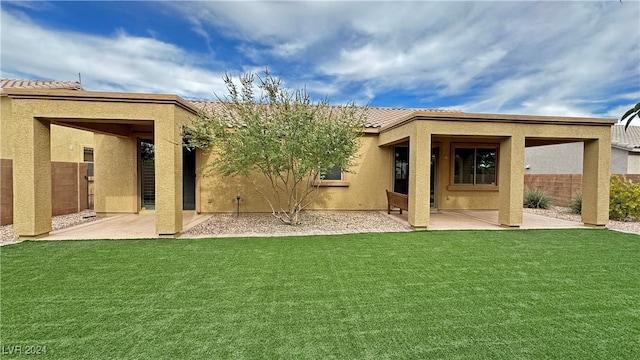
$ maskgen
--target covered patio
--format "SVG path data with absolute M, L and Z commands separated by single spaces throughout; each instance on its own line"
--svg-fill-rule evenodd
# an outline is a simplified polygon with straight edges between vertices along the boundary
M 604 227 L 608 220 L 610 145 L 610 127 L 616 121 L 611 119 L 575 118 L 540 116 L 453 113 L 417 111 L 402 119 L 381 129 L 377 145 L 382 148 L 393 149 L 396 158 L 399 154 L 394 148 L 401 146 L 407 149 L 407 181 L 403 188 L 408 197 L 408 223 L 415 229 L 430 229 L 436 227 L 434 209 L 441 214 L 459 215 L 461 210 L 494 210 L 498 218 L 490 220 L 501 226 L 518 228 L 527 227 L 523 214 L 524 174 L 524 153 L 525 147 L 570 142 L 582 142 L 584 149 L 582 194 L 583 198 L 582 223 L 594 227 Z M 476 219 L 488 219 L 488 215 L 475 212 Z
M 133 214 L 140 212 L 139 160 L 138 149 L 138 139 L 149 139 L 155 141 L 155 172 L 162 175 L 155 178 L 155 201 L 154 232 L 156 236 L 173 236 L 183 229 L 183 169 L 182 126 L 199 111 L 193 105 L 174 95 L 104 93 L 57 90 L 25 89 L 6 89 L 6 94 L 11 100 L 12 119 L 14 126 L 14 148 L 13 191 L 20 196 L 14 196 L 14 232 L 23 239 L 46 237 L 51 232 L 51 141 L 50 126 L 54 124 L 94 132 L 96 145 L 95 187 L 96 191 L 95 210 L 98 215 Z

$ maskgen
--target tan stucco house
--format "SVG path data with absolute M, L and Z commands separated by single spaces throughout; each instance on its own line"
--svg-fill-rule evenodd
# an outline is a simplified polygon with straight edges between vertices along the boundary
M 95 210 L 98 215 L 149 212 L 155 213 L 156 234 L 172 236 L 181 232 L 184 210 L 203 213 L 236 211 L 237 197 L 242 198 L 242 212 L 269 212 L 269 208 L 248 183 L 239 179 L 201 176 L 203 165 L 214 155 L 182 148 L 181 129 L 200 111 L 215 111 L 216 103 L 189 101 L 173 95 L 92 92 L 75 89 L 7 87 L 2 93 L 2 117 L 1 158 L 11 163 L 14 231 L 23 238 L 43 236 L 51 230 L 51 179 L 50 162 L 75 143 L 75 134 L 90 134 L 91 140 L 76 140 L 92 144 L 95 164 Z M 498 209 L 500 223 L 508 228 L 522 225 L 522 210 L 525 148 L 532 146 L 578 142 L 583 145 L 583 223 L 603 227 L 608 219 L 609 173 L 611 150 L 611 127 L 616 120 L 608 119 L 516 115 L 476 114 L 453 111 L 415 109 L 371 108 L 359 153 L 359 162 L 352 173 L 343 173 L 332 179 L 323 181 L 318 198 L 312 209 L 351 210 L 383 210 L 387 208 L 386 190 L 408 194 L 409 204 L 409 224 L 417 229 L 428 229 L 432 209 Z

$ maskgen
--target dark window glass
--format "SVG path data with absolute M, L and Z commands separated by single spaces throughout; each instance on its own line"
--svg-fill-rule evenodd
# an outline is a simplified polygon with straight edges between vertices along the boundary
M 475 153 L 475 149 L 471 148 L 455 148 L 454 179 L 454 184 L 474 184 L 474 169 Z
M 94 160 L 94 155 L 93 148 L 89 148 L 85 147 L 83 150 L 83 161 L 86 162 L 93 162 Z
M 476 151 L 476 184 L 489 185 L 496 184 L 496 148 L 477 148 Z
M 340 166 L 336 166 L 322 174 L 322 179 L 325 180 L 335 180 L 339 181 L 342 180 L 342 169 Z
M 496 179 L 497 153 L 497 148 L 494 147 L 490 148 L 454 148 L 454 184 L 465 185 L 496 185 Z
M 394 186 L 393 191 L 399 193 L 404 194 L 408 194 L 408 190 L 409 160 L 409 147 L 394 147 Z

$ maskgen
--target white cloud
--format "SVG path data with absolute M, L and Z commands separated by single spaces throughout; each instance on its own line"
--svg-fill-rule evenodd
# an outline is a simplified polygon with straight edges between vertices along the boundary
M 223 29 L 236 38 L 244 40 L 244 48 L 255 61 L 264 61 L 268 54 L 285 59 L 295 56 L 311 58 L 309 68 L 334 88 L 362 82 L 362 93 L 353 95 L 371 98 L 382 92 L 401 91 L 415 94 L 419 97 L 450 98 L 461 95 L 467 98 L 458 106 L 469 111 L 504 112 L 508 111 L 546 113 L 557 111 L 564 115 L 592 115 L 601 112 L 600 98 L 624 89 L 619 88 L 625 80 L 640 76 L 640 33 L 637 26 L 638 3 L 600 2 L 455 2 L 397 2 L 281 3 L 192 3 L 183 10 L 192 13 L 195 7 L 207 9 L 200 18 L 217 29 Z M 269 49 L 260 51 L 256 44 Z
M 122 30 L 109 37 L 66 32 L 40 27 L 19 14 L 7 12 L 2 10 L 2 26 L 5 33 L 2 40 L 2 66 L 4 74 L 20 74 L 29 76 L 59 80 L 75 80 L 82 72 L 83 86 L 88 90 L 147 92 L 152 93 L 172 93 L 191 98 L 213 98 L 213 92 L 225 93 L 221 79 L 223 74 L 207 70 L 193 59 L 199 58 L 175 45 L 149 38 L 131 36 Z
M 261 71 L 267 66 L 293 88 L 304 86 L 315 96 L 330 96 L 331 100 L 354 99 L 364 104 L 385 94 L 399 94 L 389 106 L 416 106 L 417 99 L 425 99 L 424 107 L 458 108 L 465 111 L 590 116 L 607 116 L 618 104 L 640 100 L 640 33 L 637 26 L 638 2 L 407 2 L 253 2 L 163 2 L 157 4 L 173 11 L 191 24 L 191 31 L 212 46 L 217 40 L 235 47 L 234 59 L 224 63 L 224 53 L 219 53 L 220 69 L 237 74 L 241 71 Z M 129 35 L 124 31 L 108 37 L 86 35 L 42 28 L 15 14 L 3 13 L 3 29 L 11 29 L 13 35 L 3 37 L 3 70 L 65 80 L 75 78 L 80 71 L 88 82 L 104 89 L 176 93 L 189 97 L 210 98 L 212 93 L 225 94 L 220 74 L 202 62 L 203 54 L 190 53 L 178 45 Z

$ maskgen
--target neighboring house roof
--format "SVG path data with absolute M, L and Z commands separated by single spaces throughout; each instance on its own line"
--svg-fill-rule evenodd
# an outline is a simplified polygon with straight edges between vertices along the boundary
M 366 128 L 380 128 L 394 123 L 399 120 L 404 118 L 418 111 L 436 112 L 441 113 L 462 113 L 458 110 L 430 109 L 402 108 L 368 107 Z M 218 101 L 188 101 L 199 109 L 208 113 L 214 112 L 222 108 L 222 104 Z
M 76 90 L 84 90 L 79 82 L 65 81 L 37 80 L 30 80 L 8 79 L 0 79 L 0 93 L 2 93 L 5 88 L 39 89 L 53 89 Z
M 636 152 L 640 153 L 640 126 L 630 126 L 625 130 L 625 125 L 616 125 L 612 127 L 612 137 L 611 141 L 612 147 L 632 152 Z

